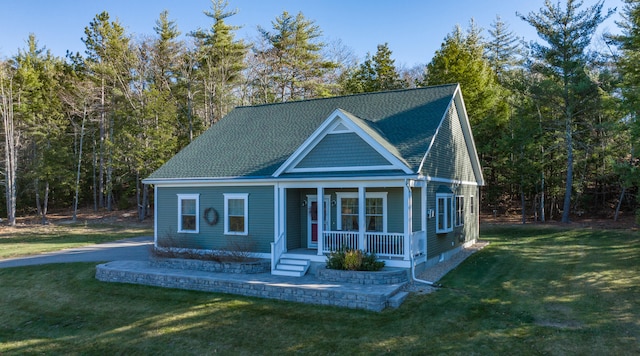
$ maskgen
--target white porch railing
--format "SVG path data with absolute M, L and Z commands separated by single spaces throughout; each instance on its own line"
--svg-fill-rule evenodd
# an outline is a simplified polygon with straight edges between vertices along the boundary
M 282 233 L 278 238 L 276 241 L 271 243 L 271 270 L 273 271 L 278 263 L 282 255 L 285 251 L 285 244 L 284 233 Z
M 377 255 L 383 257 L 400 257 L 404 256 L 404 250 L 405 242 L 403 233 L 379 233 L 367 232 L 365 235 L 365 246 L 364 251 L 373 252 Z
M 342 248 L 355 249 L 359 248 L 358 243 L 359 237 L 359 233 L 356 231 L 325 231 L 323 234 L 323 253 L 328 253 L 339 250 Z
M 404 233 L 389 233 L 365 232 L 363 246 L 359 245 L 359 232 L 355 231 L 325 231 L 323 235 L 323 253 L 329 253 L 338 250 L 344 247 L 351 249 L 361 249 L 369 252 L 373 252 L 382 257 L 402 257 L 405 255 L 404 248 L 406 243 Z

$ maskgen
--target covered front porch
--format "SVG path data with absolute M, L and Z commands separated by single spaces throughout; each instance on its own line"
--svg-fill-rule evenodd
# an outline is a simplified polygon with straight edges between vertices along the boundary
M 325 262 L 328 254 L 342 248 L 357 249 L 377 254 L 378 259 L 385 261 L 386 266 L 409 268 L 412 262 L 417 263 L 424 261 L 426 257 L 426 189 L 423 181 L 403 179 L 362 182 L 336 181 L 330 182 L 302 182 L 280 183 L 275 187 L 276 201 L 276 220 L 277 233 L 272 244 L 271 255 L 273 271 L 282 258 L 294 258 L 307 260 L 313 262 Z

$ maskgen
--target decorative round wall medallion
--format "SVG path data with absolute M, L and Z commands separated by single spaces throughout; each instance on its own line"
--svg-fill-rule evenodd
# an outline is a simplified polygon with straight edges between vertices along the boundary
M 218 215 L 217 211 L 214 208 L 210 207 L 204 210 L 204 213 L 203 217 L 204 219 L 208 224 L 213 226 L 213 225 L 217 224 L 218 220 Z

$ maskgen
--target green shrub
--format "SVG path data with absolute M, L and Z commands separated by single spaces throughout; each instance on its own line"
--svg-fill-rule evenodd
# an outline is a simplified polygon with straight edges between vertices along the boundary
M 385 261 L 378 261 L 375 253 L 365 253 L 363 256 L 360 270 L 365 271 L 378 271 L 382 269 L 385 265 Z
M 347 250 L 343 248 L 341 249 L 336 251 L 332 251 L 328 257 L 327 259 L 326 266 L 329 269 L 342 270 L 344 265 L 346 251 Z
M 363 256 L 363 254 L 361 250 L 348 250 L 345 254 L 344 265 L 345 266 L 343 266 L 345 270 L 352 270 L 354 271 L 359 270 L 362 264 Z
M 328 269 L 362 271 L 380 271 L 385 265 L 385 261 L 377 261 L 376 253 L 364 252 L 362 250 L 350 249 L 344 247 L 339 250 L 331 252 L 327 259 L 326 266 Z

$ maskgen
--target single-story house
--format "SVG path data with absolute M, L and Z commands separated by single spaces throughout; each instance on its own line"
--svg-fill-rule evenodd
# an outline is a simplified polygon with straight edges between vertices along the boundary
M 155 246 L 159 248 L 212 251 L 233 248 L 247 249 L 256 257 L 271 259 L 272 274 L 306 274 L 306 268 L 297 272 L 294 265 L 325 261 L 329 253 L 344 246 L 376 253 L 389 267 L 420 268 L 445 259 L 464 245 L 474 243 L 479 234 L 479 188 L 484 181 L 460 87 L 456 84 L 242 107 L 237 107 L 143 181 L 154 186 Z

